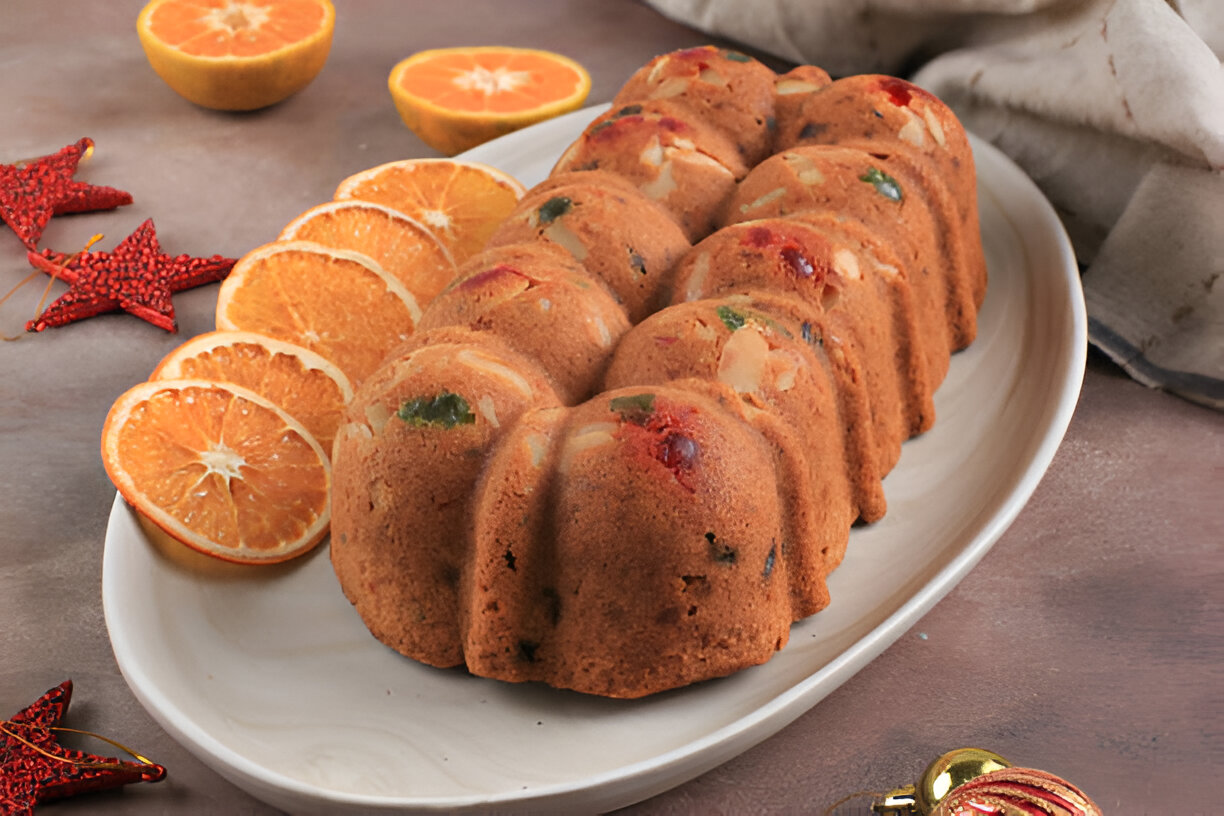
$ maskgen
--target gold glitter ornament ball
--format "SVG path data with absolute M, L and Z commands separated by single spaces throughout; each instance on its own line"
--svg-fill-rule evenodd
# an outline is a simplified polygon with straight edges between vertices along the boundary
M 1083 792 L 1059 777 L 1037 770 L 1025 768 L 1006 767 L 982 774 L 953 788 L 931 811 L 931 816 L 1039 816 L 1102 816 L 1100 809 Z

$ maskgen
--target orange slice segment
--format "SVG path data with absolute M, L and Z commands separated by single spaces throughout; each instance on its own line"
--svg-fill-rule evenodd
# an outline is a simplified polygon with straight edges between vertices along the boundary
M 283 409 L 302 424 L 316 439 L 324 451 L 330 453 L 335 434 L 353 390 L 348 379 L 339 368 L 322 356 L 301 346 L 251 332 L 233 331 L 219 331 L 202 334 L 180 345 L 165 357 L 150 376 L 150 380 L 181 379 L 203 379 L 227 382 L 252 390 Z
M 249 252 L 237 262 L 218 291 L 216 322 L 217 329 L 250 331 L 303 346 L 334 362 L 356 386 L 377 367 L 387 352 L 411 335 L 421 314 L 415 300 L 404 286 L 367 256 L 306 241 L 270 243 Z
M 337 200 L 357 199 L 381 204 L 403 213 L 430 229 L 448 249 L 457 265 L 481 250 L 498 225 L 509 215 L 525 192 L 523 185 L 511 176 L 491 166 L 476 162 L 441 159 L 410 159 L 383 164 L 352 175 L 341 182 L 334 196 Z
M 276 563 L 304 553 L 325 537 L 329 522 L 330 465 L 320 445 L 300 423 L 271 402 L 249 390 L 231 384 L 205 380 L 166 380 L 140 383 L 115 400 L 104 424 L 101 443 L 104 466 L 122 496 L 138 513 L 169 536 L 194 549 L 225 560 L 248 563 Z
M 549 51 L 494 46 L 435 49 L 419 52 L 399 62 L 389 74 L 388 86 L 402 121 L 428 145 L 447 155 L 454 155 L 496 137 L 580 107 L 590 93 L 591 81 L 588 72 L 575 60 Z
M 308 85 L 324 66 L 330 49 L 336 15 L 330 0 L 151 0 L 137 18 L 137 31 L 147 58 L 156 73 L 176 92 L 200 106 L 224 110 L 251 110 L 276 103 Z
M 377 203 L 357 200 L 329 202 L 310 209 L 288 224 L 280 234 L 279 240 L 310 240 L 330 247 L 357 251 L 373 259 L 385 270 L 401 281 L 422 308 L 456 277 L 456 265 L 449 251 L 431 231 L 417 221 L 398 211 Z

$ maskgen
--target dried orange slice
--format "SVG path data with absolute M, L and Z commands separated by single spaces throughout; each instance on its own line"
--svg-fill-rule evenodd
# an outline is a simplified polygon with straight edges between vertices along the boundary
M 103 426 L 101 445 L 105 469 L 124 499 L 142 516 L 166 534 L 192 548 L 225 560 L 248 563 L 276 563 L 304 553 L 324 538 L 329 524 L 330 466 L 321 446 L 300 423 L 267 399 L 236 385 L 206 380 L 166 380 L 141 383 L 120 396 L 113 405 Z
M 330 49 L 336 15 L 330 0 L 153 0 L 144 7 L 137 20 L 137 32 L 151 67 L 172 89 L 189 100 L 204 107 L 225 110 L 252 110 L 276 103 L 307 86 L 324 66 Z
M 310 209 L 288 224 L 281 232 L 279 240 L 310 240 L 330 247 L 357 251 L 373 259 L 385 270 L 401 281 L 422 308 L 456 277 L 456 265 L 449 251 L 431 231 L 417 221 L 398 211 L 377 203 L 355 200 L 329 202 Z
M 252 390 L 283 409 L 302 424 L 316 439 L 325 452 L 330 453 L 335 434 L 353 390 L 348 379 L 339 368 L 322 356 L 301 346 L 251 332 L 233 331 L 217 331 L 199 335 L 178 346 L 163 359 L 150 376 L 150 380 L 179 379 L 203 379 L 227 382 Z
M 525 192 L 523 185 L 508 174 L 483 163 L 449 159 L 410 159 L 380 165 L 352 175 L 341 182 L 334 196 L 336 200 L 358 199 L 382 204 L 405 214 L 430 229 L 449 250 L 456 264 L 460 265 L 470 256 L 481 250 L 498 225 L 509 215 Z
M 419 52 L 399 62 L 389 74 L 388 84 L 395 105 L 404 123 L 426 144 L 450 156 L 507 133 L 581 107 L 591 89 L 590 75 L 580 64 L 567 57 L 547 51 L 494 46 L 435 49 Z
M 333 362 L 356 385 L 375 369 L 389 351 L 411 335 L 421 314 L 414 298 L 400 282 L 363 254 L 306 241 L 274 242 L 255 249 L 240 258 L 218 290 L 216 321 L 217 329 L 250 331 L 304 346 Z

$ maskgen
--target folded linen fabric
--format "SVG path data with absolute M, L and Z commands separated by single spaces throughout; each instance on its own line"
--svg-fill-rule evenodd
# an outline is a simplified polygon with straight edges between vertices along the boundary
M 1071 238 L 1081 267 L 1090 320 L 1090 339 L 1138 380 L 1224 410 L 1224 69 L 1224 1 L 1210 0 L 646 0 L 671 18 L 791 61 L 817 64 L 836 75 L 879 71 L 906 76 L 945 99 L 971 130 L 1008 153 L 1036 182 L 1058 210 Z

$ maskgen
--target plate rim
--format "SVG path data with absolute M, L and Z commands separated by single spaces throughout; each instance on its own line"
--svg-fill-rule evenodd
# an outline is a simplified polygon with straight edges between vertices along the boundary
M 897 609 L 828 662 L 750 712 L 698 738 L 654 756 L 576 779 L 497 794 L 410 797 L 353 793 L 322 788 L 251 763 L 197 725 L 175 705 L 125 653 L 115 621 L 119 614 L 113 581 L 117 546 L 112 539 L 118 523 L 137 524 L 134 513 L 117 492 L 107 524 L 103 557 L 101 591 L 107 632 L 121 673 L 136 698 L 164 730 L 191 753 L 233 783 L 260 799 L 281 791 L 320 802 L 385 810 L 448 811 L 490 807 L 559 806 L 582 794 L 631 783 L 644 795 L 620 803 L 625 804 L 664 791 L 716 766 L 781 730 L 872 661 L 960 582 L 1010 526 L 1031 497 L 1053 459 L 1068 429 L 1082 387 L 1087 355 L 1087 315 L 1078 269 L 1069 239 L 1057 214 L 1034 182 L 997 147 L 969 133 L 975 157 L 988 158 L 994 172 L 1004 173 L 1007 184 L 1023 189 L 1027 218 L 1036 220 L 1056 246 L 1059 263 L 1049 277 L 1063 284 L 1067 314 L 1059 325 L 1069 352 L 1052 383 L 1058 387 L 1058 399 L 1040 419 L 1045 429 L 1032 437 L 1040 440 L 1000 506 L 967 544 Z M 601 103 L 506 135 L 466 152 L 455 158 L 490 163 L 499 152 L 522 150 L 545 129 L 575 129 L 611 106 Z M 666 772 L 684 766 L 684 777 L 672 778 Z M 999 210 L 1011 221 L 1011 209 L 996 201 Z M 194 726 L 188 730 L 167 711 Z

